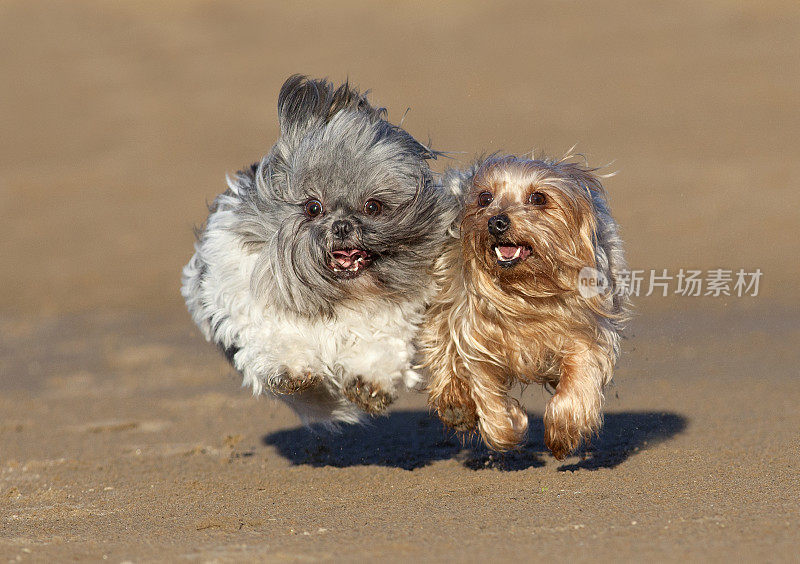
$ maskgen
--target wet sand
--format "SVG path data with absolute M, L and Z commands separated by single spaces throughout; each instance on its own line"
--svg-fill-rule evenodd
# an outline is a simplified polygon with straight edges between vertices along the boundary
M 800 10 L 793 2 L 734 5 L 724 2 L 649 5 L 621 2 L 583 5 L 547 2 L 533 10 L 523 3 L 392 6 L 350 2 L 301 8 L 197 3 L 5 3 L 1 6 L 0 157 L 0 328 L 0 556 L 6 560 L 175 561 L 422 559 L 731 560 L 792 561 L 800 550 L 800 411 L 800 309 L 797 296 L 800 153 Z M 205 203 L 224 188 L 224 175 L 261 157 L 276 138 L 275 100 L 282 80 L 296 72 L 357 82 L 398 121 L 413 134 L 454 155 L 434 165 L 462 164 L 481 151 L 565 153 L 575 142 L 590 162 L 619 172 L 606 183 L 633 269 L 762 270 L 758 296 L 685 297 L 671 293 L 639 297 L 608 402 L 602 435 L 581 455 L 556 462 L 543 446 L 541 416 L 547 395 L 530 386 L 523 397 L 532 419 L 530 441 L 520 453 L 499 456 L 453 437 L 427 412 L 422 394 L 404 394 L 387 416 L 335 436 L 310 434 L 279 402 L 253 398 L 192 324 L 178 294 L 180 270 L 192 253 L 192 227 L 205 219 Z

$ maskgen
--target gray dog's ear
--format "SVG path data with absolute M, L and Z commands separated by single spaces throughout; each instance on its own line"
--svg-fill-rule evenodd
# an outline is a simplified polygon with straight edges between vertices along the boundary
M 281 136 L 290 148 L 302 139 L 310 129 L 324 127 L 339 111 L 348 110 L 365 116 L 373 123 L 381 122 L 381 126 L 376 129 L 376 140 L 388 137 L 400 138 L 409 152 L 422 159 L 435 159 L 440 153 L 431 149 L 415 140 L 412 136 L 402 129 L 387 122 L 387 112 L 385 108 L 372 106 L 367 99 L 368 92 L 361 93 L 347 82 L 337 87 L 325 79 L 311 79 L 302 75 L 292 75 L 282 86 L 278 99 L 278 114 Z
M 294 137 L 301 135 L 311 127 L 324 125 L 338 112 L 345 109 L 362 112 L 374 118 L 381 119 L 385 113 L 384 108 L 373 108 L 367 100 L 366 93 L 362 94 L 346 82 L 337 88 L 325 79 L 311 79 L 302 75 L 292 75 L 283 85 L 278 96 L 278 115 L 281 132 L 286 137 Z

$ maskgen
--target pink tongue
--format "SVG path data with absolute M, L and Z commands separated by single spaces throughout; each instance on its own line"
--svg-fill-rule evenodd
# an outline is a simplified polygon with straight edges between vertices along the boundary
M 366 254 L 364 251 L 357 249 L 353 249 L 349 250 L 340 250 L 332 252 L 333 257 L 337 264 L 344 268 L 349 268 L 360 256 L 366 259 Z
M 518 248 L 520 247 L 516 246 L 498 246 L 498 250 L 499 250 L 504 259 L 509 260 L 513 258 Z M 520 252 L 520 257 L 522 254 Z

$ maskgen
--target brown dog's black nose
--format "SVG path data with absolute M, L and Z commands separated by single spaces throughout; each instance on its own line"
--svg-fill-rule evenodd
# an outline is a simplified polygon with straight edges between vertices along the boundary
M 500 214 L 492 217 L 488 220 L 488 229 L 490 233 L 495 236 L 500 236 L 509 229 L 510 225 L 510 221 L 509 217 L 505 214 Z
M 348 220 L 335 220 L 331 226 L 331 230 L 334 236 L 341 239 L 345 239 L 353 230 L 353 224 Z

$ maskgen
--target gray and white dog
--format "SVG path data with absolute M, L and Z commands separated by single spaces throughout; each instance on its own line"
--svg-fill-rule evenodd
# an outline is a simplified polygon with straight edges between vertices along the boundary
M 455 210 L 449 197 L 433 184 L 427 160 L 437 156 L 404 130 L 386 121 L 386 109 L 372 107 L 365 96 L 346 83 L 336 88 L 330 82 L 296 75 L 286 80 L 278 99 L 280 138 L 260 162 L 228 179 L 228 189 L 214 200 L 206 224 L 199 233 L 194 255 L 183 271 L 182 292 L 189 311 L 207 339 L 217 344 L 254 393 L 271 392 L 294 408 L 305 422 L 357 422 L 363 413 L 378 414 L 395 398 L 398 388 L 415 386 L 419 378 L 412 368 L 415 354 L 413 341 L 431 293 L 430 267 L 440 252 Z

